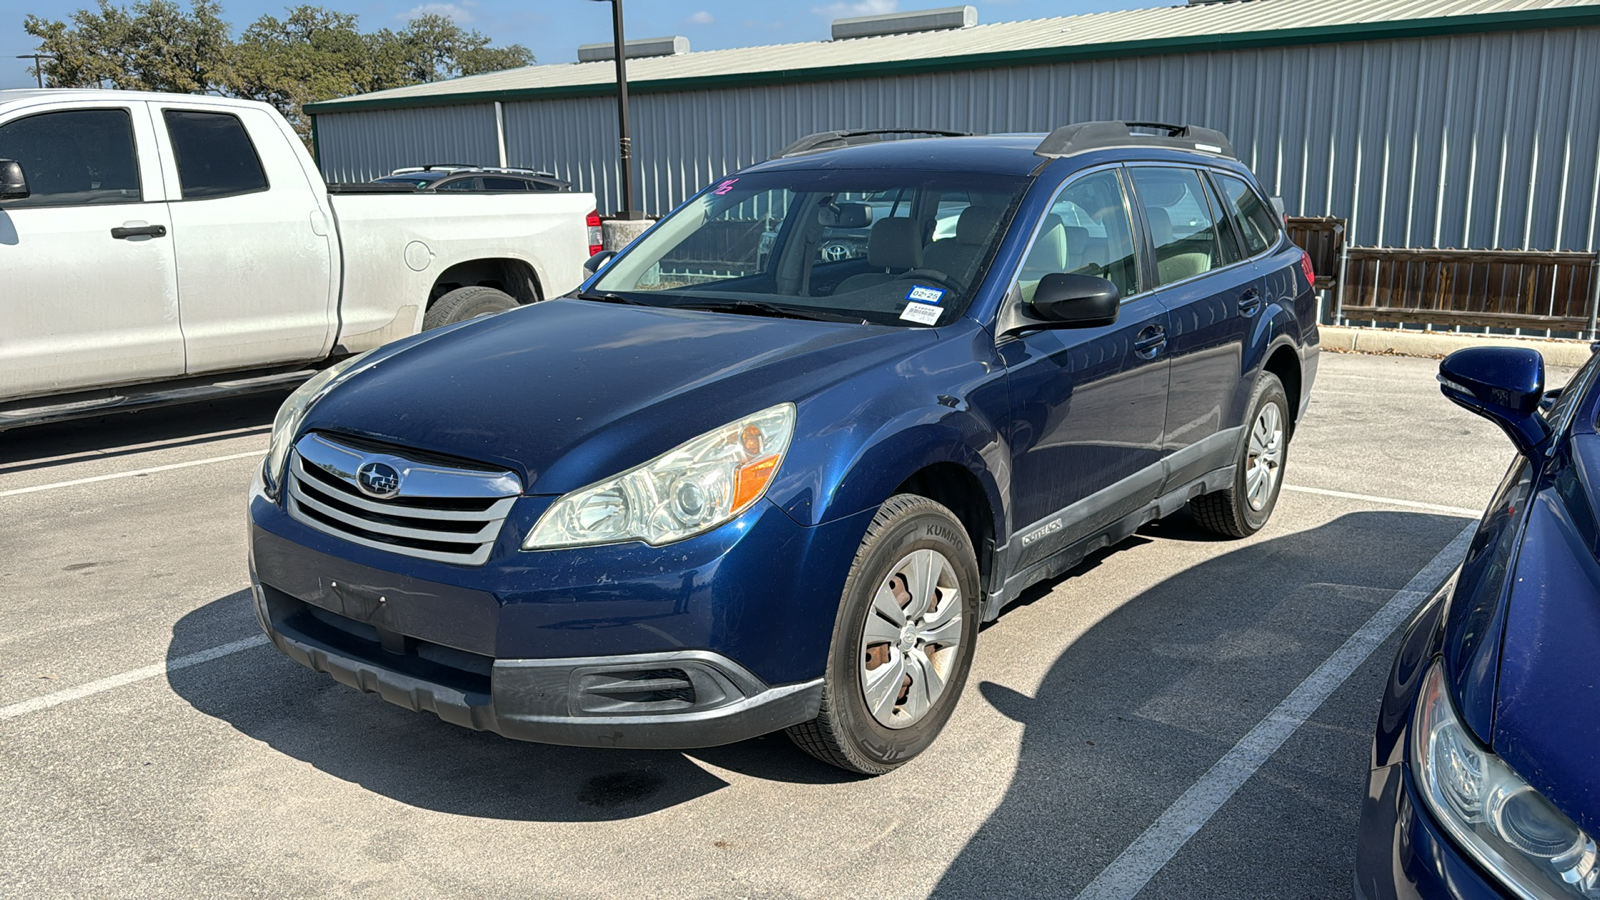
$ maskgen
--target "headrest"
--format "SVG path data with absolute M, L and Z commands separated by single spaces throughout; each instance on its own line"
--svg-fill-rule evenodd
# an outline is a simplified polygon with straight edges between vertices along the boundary
M 1004 211 L 1001 207 L 969 206 L 960 213 L 957 222 L 956 239 L 959 244 L 968 245 L 986 245 L 994 235 Z
M 1173 230 L 1170 216 L 1166 210 L 1158 207 L 1146 207 L 1146 215 L 1149 222 L 1153 242 L 1159 248 L 1173 241 Z
M 1028 268 L 1044 274 L 1056 273 L 1065 271 L 1067 253 L 1066 228 L 1063 221 L 1059 216 L 1052 214 L 1047 216 L 1033 248 L 1028 257 Z
M 880 220 L 872 224 L 868 241 L 868 261 L 871 266 L 889 269 L 910 269 L 922 266 L 923 248 L 918 234 L 917 223 L 909 217 L 895 217 Z

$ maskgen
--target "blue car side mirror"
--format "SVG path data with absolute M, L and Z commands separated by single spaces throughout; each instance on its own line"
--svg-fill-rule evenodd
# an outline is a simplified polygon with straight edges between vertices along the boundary
M 1537 351 L 1518 348 L 1469 348 L 1452 353 L 1441 363 L 1438 377 L 1443 395 L 1459 405 L 1496 423 L 1507 433 L 1522 455 L 1531 456 L 1540 451 L 1550 435 L 1550 427 L 1539 411 L 1544 395 L 1544 361 Z

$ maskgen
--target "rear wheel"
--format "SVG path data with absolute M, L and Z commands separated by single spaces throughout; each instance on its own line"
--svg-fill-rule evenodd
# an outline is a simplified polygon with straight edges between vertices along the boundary
M 944 506 L 918 495 L 897 495 L 885 502 L 869 527 L 847 578 L 831 644 L 819 717 L 787 730 L 795 744 L 825 762 L 860 774 L 883 774 L 907 762 L 932 744 L 953 711 L 969 672 L 978 628 L 978 570 L 972 546 L 961 522 Z
M 1236 461 L 1234 482 L 1228 489 L 1203 495 L 1189 502 L 1191 513 L 1201 526 L 1221 535 L 1238 538 L 1250 536 L 1260 530 L 1270 518 L 1280 491 L 1286 464 L 1290 425 L 1287 396 L 1279 379 L 1271 373 L 1263 373 L 1251 397 L 1250 413 Z
M 443 295 L 429 307 L 424 317 L 423 331 L 481 316 L 496 314 L 519 306 L 514 298 L 498 289 L 482 286 L 469 286 L 455 289 Z

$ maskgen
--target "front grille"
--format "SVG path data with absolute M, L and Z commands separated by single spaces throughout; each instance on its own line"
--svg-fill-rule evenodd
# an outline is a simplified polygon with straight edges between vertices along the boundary
M 522 486 L 514 473 L 499 470 L 459 468 L 346 444 L 314 432 L 299 439 L 291 456 L 287 481 L 287 512 L 294 518 L 318 530 L 361 545 L 426 559 L 468 565 L 484 564 Z M 377 496 L 360 488 L 357 474 L 367 464 L 383 464 L 398 474 L 399 488 L 390 496 Z

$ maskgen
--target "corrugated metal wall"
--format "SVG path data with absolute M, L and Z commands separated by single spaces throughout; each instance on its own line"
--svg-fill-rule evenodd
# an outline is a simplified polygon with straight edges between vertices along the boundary
M 1354 244 L 1393 246 L 1594 250 L 1600 181 L 1600 27 L 1150 57 L 703 92 L 634 95 L 633 115 L 640 198 L 649 213 L 664 212 L 707 181 L 766 157 L 806 132 L 859 127 L 927 127 L 978 132 L 1044 131 L 1065 122 L 1113 118 L 1202 123 L 1223 129 L 1269 189 L 1283 196 L 1290 214 L 1348 216 Z M 330 114 L 318 118 L 324 170 L 335 178 L 369 178 L 401 165 L 455 156 L 469 162 L 496 156 L 492 106 Z M 552 169 L 600 196 L 602 209 L 617 208 L 615 105 L 609 97 L 505 103 L 509 163 Z

